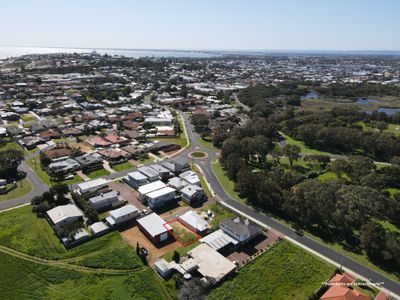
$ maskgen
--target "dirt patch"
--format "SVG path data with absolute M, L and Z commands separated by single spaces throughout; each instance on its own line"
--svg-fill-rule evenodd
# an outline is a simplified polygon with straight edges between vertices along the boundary
M 141 232 L 137 225 L 121 232 L 120 233 L 124 240 L 129 244 L 136 250 L 137 243 L 139 243 L 140 247 L 144 247 L 148 250 L 149 254 L 147 257 L 148 262 L 151 267 L 153 267 L 155 262 L 163 255 L 172 251 L 180 247 L 180 244 L 176 241 L 162 247 L 158 248 Z
M 141 203 L 138 199 L 138 192 L 127 184 L 116 182 L 111 182 L 110 184 L 109 182 L 109 187 L 113 190 L 120 192 L 120 195 L 129 203 L 133 205 L 140 210 L 146 209 L 149 210 L 149 208 L 148 208 Z
M 69 142 L 68 145 L 73 148 L 78 149 L 84 153 L 89 153 L 93 152 L 92 148 L 89 146 L 83 143 Z

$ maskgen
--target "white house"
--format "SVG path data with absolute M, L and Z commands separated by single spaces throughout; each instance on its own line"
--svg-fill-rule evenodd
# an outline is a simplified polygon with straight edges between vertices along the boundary
M 181 189 L 181 199 L 189 204 L 194 203 L 192 202 L 202 201 L 206 200 L 204 189 L 196 185 L 190 184 Z
M 131 186 L 136 189 L 139 187 L 148 183 L 148 177 L 143 174 L 137 171 L 133 171 L 135 172 L 128 173 L 126 177 L 124 179 L 125 182 Z
M 235 239 L 240 243 L 243 244 L 249 241 L 256 236 L 262 233 L 262 229 L 258 226 L 252 223 L 250 223 L 247 219 L 242 222 L 239 218 L 231 219 L 228 218 L 221 221 L 220 224 L 220 229 L 225 233 Z
M 123 198 L 121 197 L 117 191 L 112 191 L 105 193 L 101 193 L 100 195 L 93 197 L 89 199 L 89 202 L 92 207 L 97 210 L 100 210 L 111 207 L 115 207 L 124 203 L 125 202 Z
M 142 200 L 146 199 L 146 195 L 156 190 L 162 189 L 162 188 L 166 187 L 166 184 L 159 180 L 158 181 L 152 182 L 145 185 L 139 187 L 138 190 L 139 194 L 139 198 Z
M 174 177 L 169 179 L 167 185 L 177 190 L 181 190 L 187 183 L 182 180 L 182 179 L 178 177 Z
M 93 180 L 89 181 L 88 181 L 78 184 L 78 193 L 83 196 L 97 193 L 100 190 L 108 187 L 108 185 L 109 181 L 105 179 L 101 178 Z
M 194 185 L 201 186 L 200 180 L 196 173 L 190 170 L 186 171 L 179 175 L 179 177 L 190 184 Z
M 58 228 L 63 228 L 64 226 L 72 224 L 79 221 L 83 221 L 83 217 L 84 215 L 82 212 L 76 205 L 72 204 L 68 204 L 66 205 L 58 206 L 52 209 L 51 209 L 46 212 L 48 219 L 53 227 Z
M 139 168 L 136 170 L 146 176 L 149 182 L 155 181 L 160 179 L 158 171 L 157 171 L 154 169 L 147 166 L 144 166 Z
M 190 210 L 185 213 L 178 218 L 180 221 L 191 229 L 196 232 L 203 233 L 208 229 L 208 225 L 207 221 L 206 221 L 194 211 Z
M 171 201 L 175 199 L 176 195 L 176 190 L 170 187 L 164 187 L 164 188 L 156 190 L 145 195 L 149 206 L 152 208 L 158 208 L 164 206 L 166 203 Z
M 133 221 L 140 213 L 138 209 L 134 206 L 130 204 L 127 205 L 117 209 L 110 212 L 110 216 L 106 218 L 106 222 L 111 226 L 115 226 L 129 221 Z

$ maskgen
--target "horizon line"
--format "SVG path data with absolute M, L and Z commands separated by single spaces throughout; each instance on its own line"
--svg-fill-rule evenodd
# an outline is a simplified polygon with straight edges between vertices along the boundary
M 295 53 L 302 52 L 400 52 L 400 49 L 254 49 L 249 48 L 235 49 L 227 49 L 217 48 L 213 49 L 205 48 L 130 48 L 122 47 L 124 48 L 108 47 L 81 47 L 66 46 L 68 47 L 60 46 L 26 46 L 4 45 L 0 45 L 0 48 L 35 48 L 44 49 L 48 48 L 61 49 L 80 49 L 103 50 L 117 50 L 122 51 L 126 50 L 135 51 L 160 51 L 183 52 L 253 52 L 257 53 L 270 52 L 291 52 Z

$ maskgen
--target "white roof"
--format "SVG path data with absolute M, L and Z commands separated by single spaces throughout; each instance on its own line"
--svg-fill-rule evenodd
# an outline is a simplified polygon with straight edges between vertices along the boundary
M 155 213 L 151 213 L 151 214 L 137 220 L 138 223 L 153 237 L 159 235 L 168 231 L 167 228 L 171 228 L 170 227 L 160 216 Z M 166 224 L 165 227 L 162 225 Z
M 195 195 L 194 194 L 198 191 L 203 190 L 202 188 L 196 185 L 190 184 L 188 185 L 183 188 L 182 187 L 181 193 L 185 194 L 189 196 Z
M 187 171 L 179 175 L 179 177 L 183 179 L 192 184 L 195 184 L 200 182 L 200 180 L 196 173 L 190 170 Z
M 83 214 L 76 205 L 72 204 L 68 204 L 66 205 L 58 206 L 48 211 L 47 210 L 47 214 L 54 224 L 57 224 L 68 218 L 73 217 L 83 217 Z
M 134 206 L 130 204 L 127 205 L 112 211 L 110 211 L 110 216 L 115 219 L 116 219 L 123 216 L 127 215 L 131 213 L 135 213 L 138 212 L 138 209 Z
M 184 215 L 179 216 L 179 220 L 180 219 L 189 225 L 193 228 L 197 229 L 199 231 L 203 231 L 207 229 L 208 228 L 208 224 L 207 221 L 206 221 L 194 211 L 192 210 L 190 210 L 183 214 Z
M 213 249 L 206 244 L 201 244 L 188 252 L 188 254 L 197 262 L 198 266 L 198 272 L 205 277 L 213 278 L 216 282 L 220 281 L 223 277 L 232 272 L 236 268 L 235 264 Z
M 103 185 L 108 183 L 109 181 L 103 178 L 99 178 L 94 180 L 88 181 L 78 184 L 78 188 L 83 191 L 91 188 Z
M 141 180 L 148 179 L 146 178 L 148 177 L 143 174 L 137 171 L 136 171 L 126 174 L 131 178 L 135 180 Z
M 168 185 L 169 185 L 175 188 L 179 189 L 183 187 L 184 187 L 185 183 L 181 178 L 177 177 L 173 177 L 168 180 Z
M 95 234 L 108 230 L 109 228 L 106 224 L 100 221 L 99 222 L 93 223 L 93 224 L 89 226 L 89 229 Z
M 114 199 L 114 198 L 118 199 L 118 192 L 116 191 L 111 191 L 91 198 L 90 197 L 89 202 L 93 204 L 104 201 L 105 200 Z
M 161 189 L 156 190 L 145 195 L 147 196 L 147 197 L 152 199 L 155 198 L 160 197 L 160 196 L 168 194 L 176 191 L 176 190 L 170 187 L 167 186 Z
M 215 250 L 218 250 L 231 243 L 235 245 L 239 242 L 238 241 L 232 238 L 221 230 L 220 228 L 212 233 L 207 235 L 199 240 L 200 242 L 208 244 L 209 246 Z
M 147 194 L 149 193 L 163 188 L 166 187 L 166 184 L 159 180 L 154 182 L 146 184 L 138 188 L 138 192 L 143 195 Z

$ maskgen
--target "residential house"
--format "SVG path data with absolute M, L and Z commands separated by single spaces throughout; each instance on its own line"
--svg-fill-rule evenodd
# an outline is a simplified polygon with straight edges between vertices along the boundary
M 130 204 L 127 205 L 117 209 L 110 212 L 110 216 L 106 218 L 106 222 L 111 226 L 115 226 L 123 224 L 125 224 L 128 222 L 132 222 L 139 216 L 140 212 L 136 207 Z
M 129 153 L 121 149 L 117 148 L 118 149 L 110 148 L 108 149 L 102 150 L 98 152 L 98 153 L 106 159 L 111 164 L 117 164 L 122 162 L 127 161 L 130 155 Z
M 323 300 L 369 300 L 370 298 L 357 290 L 349 288 L 349 287 L 338 285 L 334 285 L 328 289 L 321 297 L 320 299 Z
M 96 222 L 89 226 L 89 229 L 91 233 L 95 236 L 99 236 L 108 232 L 110 229 L 104 222 L 100 221 L 98 222 Z
M 191 210 L 183 214 L 178 218 L 180 222 L 181 222 L 195 232 L 197 232 L 201 234 L 205 233 L 208 229 L 208 223 L 199 215 L 195 212 L 195 211 Z
M 52 139 L 59 139 L 61 137 L 60 133 L 54 130 L 50 129 L 48 130 L 42 131 L 38 133 L 38 136 L 43 139 L 43 140 L 48 141 Z
M 207 201 L 206 200 L 206 196 L 204 190 L 200 187 L 196 185 L 190 184 L 188 185 L 187 185 L 181 189 L 181 199 L 190 205 L 190 204 Z
M 167 185 L 179 191 L 186 185 L 188 184 L 182 180 L 182 179 L 178 177 L 174 177 L 169 179 Z
M 103 166 L 103 159 L 101 155 L 97 153 L 89 153 L 75 158 L 76 161 L 80 164 L 83 171 L 86 172 L 92 172 L 90 171 L 101 169 Z
M 111 191 L 106 193 L 101 193 L 100 195 L 93 197 L 89 199 L 89 203 L 94 209 L 98 211 L 103 210 L 107 208 L 110 208 L 118 206 L 126 202 L 125 201 L 120 195 L 119 192 L 115 191 Z
M 122 145 L 126 143 L 127 141 L 127 139 L 114 134 L 109 134 L 105 136 L 104 135 L 104 139 L 109 142 L 113 144 L 117 144 Z
M 158 164 L 152 164 L 154 165 L 150 165 L 149 167 L 157 171 L 161 180 L 165 180 L 173 176 L 173 174 L 166 168 Z
M 139 168 L 138 167 L 137 171 L 143 174 L 147 177 L 149 182 L 152 182 L 160 179 L 159 172 L 154 169 L 147 166 L 143 166 Z
M 153 209 L 162 207 L 176 198 L 176 190 L 168 186 L 161 189 L 156 190 L 147 194 L 146 195 L 146 199 L 149 206 Z
M 85 142 L 86 143 L 92 147 L 94 148 L 107 147 L 111 145 L 112 145 L 112 143 L 99 136 L 91 136 L 86 139 Z
M 139 199 L 144 200 L 146 199 L 146 195 L 149 193 L 163 188 L 166 187 L 166 184 L 159 180 L 152 182 L 149 183 L 138 187 Z
M 188 170 L 179 175 L 180 179 L 181 178 L 189 184 L 194 185 L 201 186 L 201 182 L 197 174 L 194 172 L 190 170 Z
M 77 222 L 82 222 L 83 220 L 83 216 L 84 216 L 82 212 L 76 205 L 72 204 L 68 204 L 66 205 L 58 206 L 54 208 L 47 211 L 46 214 L 49 221 L 52 227 L 59 229 Z
M 72 159 L 68 158 L 67 159 L 59 160 L 52 163 L 48 165 L 48 168 L 51 173 L 56 174 L 65 174 L 74 172 L 80 169 L 81 167 L 79 163 Z
M 88 198 L 92 197 L 101 193 L 105 193 L 109 191 L 110 191 L 110 189 L 108 185 L 109 181 L 103 178 L 99 178 L 93 180 L 84 182 L 77 185 L 77 190 L 78 194 L 82 195 L 83 197 Z
M 175 174 L 179 174 L 188 170 L 189 170 L 189 163 L 187 159 L 183 158 L 175 158 L 168 161 L 163 162 L 162 165 L 166 168 L 168 169 Z
M 124 182 L 128 184 L 132 187 L 136 189 L 137 189 L 141 186 L 142 186 L 148 183 L 147 176 L 146 176 L 139 172 L 135 171 L 134 172 L 128 173 L 126 177 L 123 178 Z
M 225 233 L 235 239 L 241 244 L 245 244 L 255 237 L 262 233 L 262 229 L 258 226 L 252 223 L 250 223 L 247 219 L 241 222 L 240 218 L 231 219 L 227 218 L 220 222 L 220 229 Z

